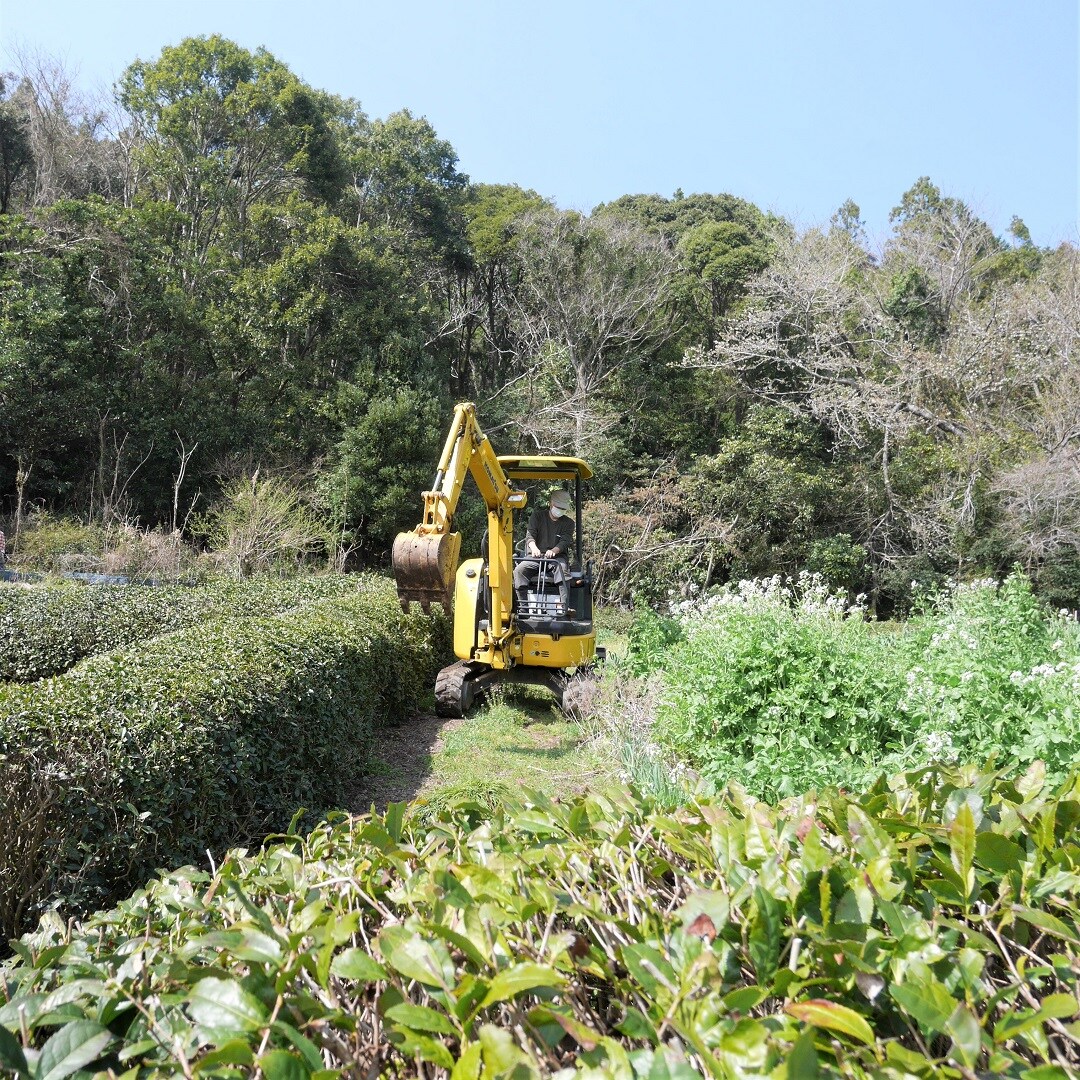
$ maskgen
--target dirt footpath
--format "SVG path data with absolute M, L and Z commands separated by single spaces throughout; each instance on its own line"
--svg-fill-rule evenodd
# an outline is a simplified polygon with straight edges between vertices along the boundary
M 433 716 L 423 716 L 376 733 L 370 756 L 371 772 L 363 777 L 357 790 L 348 800 L 347 809 L 353 813 L 367 813 L 373 805 L 380 813 L 391 803 L 415 799 L 431 773 L 432 758 L 439 751 L 442 735 L 466 723 L 461 719 L 446 719 Z

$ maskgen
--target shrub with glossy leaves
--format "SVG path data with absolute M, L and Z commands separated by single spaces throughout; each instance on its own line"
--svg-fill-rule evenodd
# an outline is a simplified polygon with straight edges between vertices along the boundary
M 370 578 L 330 574 L 297 578 L 259 578 L 241 582 L 225 581 L 193 587 L 109 586 L 89 586 L 55 583 L 32 587 L 0 586 L 0 681 L 28 682 L 62 673 L 88 656 L 134 645 L 161 634 L 216 618 L 273 615 L 317 599 L 346 595 L 371 588 Z
M 411 717 L 442 659 L 443 621 L 402 615 L 390 582 L 370 583 L 367 592 L 309 604 L 284 615 L 221 620 L 160 636 L 143 646 L 93 657 L 61 677 L 0 690 L 0 925 L 6 937 L 52 900 L 76 911 L 123 894 L 158 867 L 176 865 L 283 828 L 299 806 L 318 812 L 339 806 L 363 767 L 372 728 Z
M 434 821 L 410 820 L 401 804 L 379 817 L 344 820 L 225 861 L 215 873 L 179 870 L 72 930 L 53 918 L 19 945 L 17 961 L 0 971 L 0 1063 L 18 1076 L 40 1075 L 63 1054 L 80 1054 L 83 1067 L 142 1077 L 190 1075 L 490 1077 L 801 1077 L 948 1078 L 987 1076 L 1064 1080 L 1080 1067 L 1076 1024 L 1080 937 L 1080 787 L 1075 780 L 1054 792 L 1037 766 L 1016 780 L 969 771 L 922 771 L 854 798 L 831 792 L 769 808 L 736 790 L 668 814 L 627 795 L 581 797 L 563 805 L 535 797 L 501 811 L 463 803 Z

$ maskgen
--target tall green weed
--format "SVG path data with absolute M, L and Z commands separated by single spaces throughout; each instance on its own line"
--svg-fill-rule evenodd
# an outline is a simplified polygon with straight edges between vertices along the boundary
M 666 686 L 657 715 L 662 738 L 699 769 L 704 778 L 720 786 L 733 778 L 762 796 L 783 797 L 811 787 L 853 784 L 886 748 L 898 749 L 904 741 L 895 704 L 905 685 L 890 638 L 868 632 L 857 612 L 815 578 L 805 575 L 795 584 L 777 578 L 744 582 L 698 604 L 682 605 L 682 640 L 670 642 L 659 658 Z
M 919 614 L 911 620 L 902 639 L 907 665 L 904 690 L 896 706 L 913 727 L 914 737 L 897 763 L 901 766 L 920 763 L 929 757 L 944 760 L 980 761 L 991 757 L 1025 766 L 1040 758 L 1059 777 L 1080 762 L 1080 627 L 1066 612 L 1050 613 L 1034 595 L 1028 578 L 1016 573 L 1000 585 L 990 580 L 964 584 L 926 599 Z
M 635 670 L 659 670 L 665 683 L 657 720 L 659 736 L 717 786 L 736 779 L 761 797 L 776 798 L 823 786 L 863 787 L 879 774 L 939 761 L 982 762 L 988 759 L 1023 767 L 1040 758 L 1058 778 L 1080 762 L 1080 630 L 1071 618 L 1043 609 L 1023 574 L 1000 584 L 988 581 L 959 585 L 924 599 L 919 613 L 905 625 L 867 624 L 861 610 L 808 574 L 793 582 L 776 578 L 739 584 L 703 601 L 682 605 L 676 616 L 679 634 L 648 619 L 632 638 Z

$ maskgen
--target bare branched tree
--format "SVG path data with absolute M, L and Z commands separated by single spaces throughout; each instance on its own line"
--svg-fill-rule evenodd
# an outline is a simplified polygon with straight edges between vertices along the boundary
M 1013 380 L 1008 389 L 1009 409 L 1004 419 L 1020 432 L 1024 452 L 996 478 L 995 488 L 1003 497 L 1004 524 L 1016 551 L 1030 568 L 1065 549 L 1080 550 L 1080 372 L 1077 362 L 1080 345 L 1080 251 L 1063 246 L 1040 277 L 1012 290 L 1007 299 L 1003 331 L 984 343 L 988 355 L 1007 350 L 1023 356 L 1025 378 Z
M 7 105 L 18 114 L 26 134 L 32 163 L 25 173 L 23 203 L 29 207 L 44 207 L 64 198 L 78 198 L 90 194 L 117 195 L 123 192 L 124 163 L 121 147 L 114 139 L 116 108 L 105 93 L 87 94 L 76 87 L 77 72 L 70 71 L 61 60 L 37 50 L 15 47 L 11 51 L 16 64 L 15 88 Z
M 573 212 L 550 211 L 531 214 L 521 220 L 517 252 L 521 267 L 518 287 L 506 297 L 514 321 L 522 370 L 530 389 L 526 429 L 539 447 L 549 443 L 571 425 L 575 452 L 583 453 L 603 422 L 596 396 L 613 373 L 633 357 L 658 346 L 671 333 L 672 323 L 665 310 L 666 294 L 676 267 L 675 256 L 662 241 L 631 223 L 609 218 L 590 219 Z
M 878 517 L 867 524 L 867 537 L 878 558 L 887 561 L 914 546 L 926 550 L 938 549 L 957 528 L 972 526 L 979 484 L 995 484 L 1008 499 L 1009 515 L 1029 531 L 1037 514 L 1034 504 L 1019 495 L 1021 488 L 1038 497 L 1051 534 L 1064 543 L 1060 511 L 1050 512 L 1044 504 L 1054 490 L 1067 505 L 1074 489 L 1072 445 L 1080 435 L 1080 377 L 1073 363 L 1080 333 L 1076 251 L 1060 254 L 1055 275 L 1001 287 L 984 301 L 976 297 L 977 261 L 987 257 L 986 227 L 959 214 L 948 219 L 956 230 L 932 244 L 931 231 L 908 228 L 904 236 L 932 284 L 931 298 L 948 316 L 933 341 L 913 332 L 889 309 L 893 275 L 878 269 L 848 233 L 839 229 L 776 236 L 773 263 L 753 281 L 745 310 L 728 321 L 714 349 L 692 351 L 686 363 L 727 373 L 754 397 L 814 416 L 850 447 L 875 455 L 883 498 Z M 897 492 L 892 468 L 896 455 L 916 437 L 929 437 L 950 447 L 939 459 L 940 475 L 916 494 Z M 1035 486 L 1034 462 L 1043 461 L 1044 474 Z M 1021 468 L 1010 474 L 1009 461 Z

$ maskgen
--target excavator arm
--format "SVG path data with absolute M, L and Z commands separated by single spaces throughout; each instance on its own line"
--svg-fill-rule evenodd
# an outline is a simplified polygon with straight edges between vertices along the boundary
M 472 476 L 488 509 L 488 581 L 492 598 L 491 636 L 498 641 L 509 627 L 512 596 L 513 546 L 513 512 L 526 506 L 527 493 L 513 489 L 487 437 L 477 423 L 474 403 L 458 403 L 431 489 L 423 493 L 423 517 L 416 529 L 398 534 L 393 545 L 392 558 L 399 599 L 406 613 L 415 600 L 426 614 L 434 601 L 449 611 L 460 554 L 460 534 L 452 531 L 454 514 L 467 476 Z

